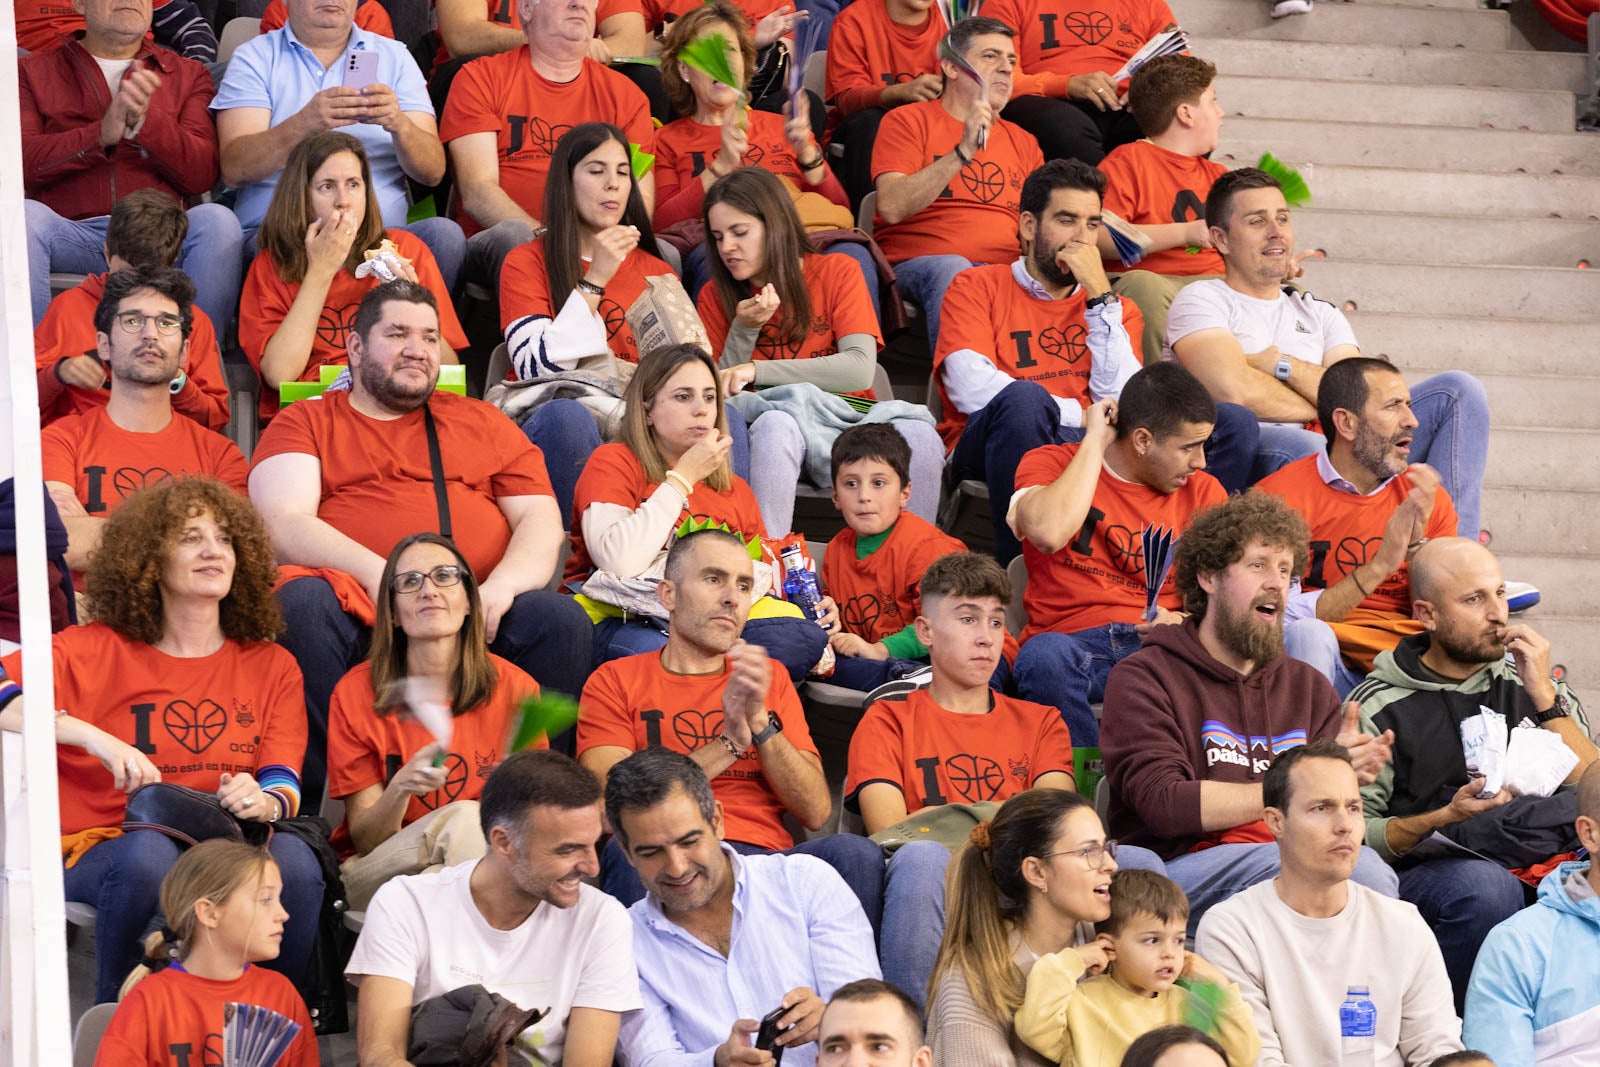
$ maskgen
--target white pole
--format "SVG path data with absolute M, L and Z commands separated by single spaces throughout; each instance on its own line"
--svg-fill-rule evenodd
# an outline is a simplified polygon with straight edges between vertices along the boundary
M 8 773 L 0 800 L 4 807 L 4 938 L 0 945 L 0 1067 L 70 1064 L 72 1053 L 66 968 L 65 923 L 54 729 L 54 702 L 37 389 L 34 366 L 23 189 L 14 6 L 6 3 L 0 13 L 0 86 L 9 87 L 0 98 L 0 214 L 0 339 L 7 354 L 8 380 L 0 386 L 0 408 L 10 426 L 9 440 L 0 441 L 0 477 L 14 475 L 18 573 L 25 703 L 20 784 Z M 0 746 L 15 747 L 15 736 L 0 741 Z M 8 771 L 18 764 L 13 757 L 6 761 Z

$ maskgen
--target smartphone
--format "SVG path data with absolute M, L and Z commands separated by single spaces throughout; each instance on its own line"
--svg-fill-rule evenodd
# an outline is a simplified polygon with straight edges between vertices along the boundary
M 343 88 L 363 89 L 377 81 L 377 68 L 379 57 L 378 52 L 352 48 L 345 57 L 342 81 Z
M 759 1028 L 753 1048 L 772 1052 L 774 1064 L 780 1064 L 786 1048 L 775 1044 L 778 1037 L 790 1027 L 779 1027 L 779 1021 L 790 1009 L 781 1005 L 761 1018 Z

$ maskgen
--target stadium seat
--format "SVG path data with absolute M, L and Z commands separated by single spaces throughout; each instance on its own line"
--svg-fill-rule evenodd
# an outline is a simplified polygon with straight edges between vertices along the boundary
M 984 481 L 968 479 L 947 486 L 937 525 L 946 532 L 960 539 L 973 551 L 992 552 L 994 534 L 990 515 L 988 486 Z M 935 378 L 930 376 L 926 405 L 933 413 L 936 421 L 942 420 L 942 405 Z
M 230 19 L 225 25 L 218 39 L 217 64 L 227 64 L 237 47 L 259 35 L 261 19 L 257 17 L 241 17 Z
M 1012 596 L 1006 608 L 1006 627 L 1015 636 L 1019 636 L 1027 623 L 1026 613 L 1024 607 L 1024 593 L 1027 585 L 1028 573 L 1023 557 L 1020 553 L 1008 565 L 1007 572 L 1012 588 Z
M 81 1017 L 74 1031 L 72 1067 L 93 1067 L 99 1046 L 117 1007 L 116 1003 L 106 1003 L 93 1006 Z
M 346 368 L 341 364 L 329 364 L 319 368 L 319 380 L 311 382 L 299 381 L 287 381 L 280 383 L 280 404 L 285 406 L 296 401 L 320 396 L 339 376 Z M 466 366 L 461 364 L 447 364 L 440 367 L 436 389 L 466 395 Z
M 803 74 L 802 87 L 813 93 L 819 98 L 825 100 L 825 86 L 826 50 L 820 50 L 813 53 L 808 57 Z

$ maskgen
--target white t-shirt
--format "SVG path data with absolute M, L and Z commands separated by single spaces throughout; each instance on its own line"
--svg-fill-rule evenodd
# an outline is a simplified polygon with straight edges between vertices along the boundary
M 1172 359 L 1174 342 L 1201 330 L 1222 328 L 1234 334 L 1246 354 L 1260 352 L 1274 345 L 1284 354 L 1320 366 L 1327 351 L 1337 346 L 1358 344 L 1345 315 L 1330 303 L 1305 292 L 1281 290 L 1272 300 L 1264 300 L 1238 292 L 1220 278 L 1195 282 L 1184 287 L 1173 300 L 1167 318 L 1163 358 Z
M 581 885 L 577 905 L 567 910 L 542 903 L 524 923 L 510 931 L 495 930 L 487 923 L 470 896 L 469 878 L 478 860 L 433 873 L 395 878 L 384 884 L 374 896 L 345 974 L 357 985 L 365 974 L 389 977 L 412 985 L 412 1005 L 464 986 L 479 984 L 527 1009 L 551 1009 L 548 1015 L 519 1038 L 517 1047 L 529 1063 L 561 1063 L 568 1017 L 575 1006 L 622 1012 L 642 1007 L 634 961 L 631 921 L 618 900 L 588 885 Z

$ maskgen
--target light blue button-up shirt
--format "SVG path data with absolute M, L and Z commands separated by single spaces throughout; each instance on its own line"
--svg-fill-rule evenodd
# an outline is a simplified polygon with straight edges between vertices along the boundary
M 344 63 L 337 62 L 325 69 L 312 51 L 296 39 L 289 24 L 247 42 L 236 49 L 210 107 L 214 113 L 237 107 L 270 109 L 273 127 L 299 112 L 318 91 L 342 85 Z M 404 45 L 354 25 L 343 55 L 353 50 L 374 51 L 380 56 L 374 80 L 394 89 L 401 111 L 434 113 L 421 70 Z M 375 194 L 387 227 L 404 226 L 408 209 L 406 184 L 392 135 L 376 123 L 352 123 L 337 129 L 362 141 L 370 163 Z M 235 212 L 246 231 L 260 227 L 279 176 L 246 184 L 238 190 Z
M 625 1015 L 618 1044 L 627 1067 L 706 1067 L 739 1018 L 758 1019 L 778 1007 L 787 991 L 805 985 L 825 1000 L 840 986 L 856 979 L 881 977 L 872 930 L 854 893 L 832 867 L 813 856 L 776 854 L 739 856 L 724 843 L 735 877 L 730 948 L 727 959 L 670 920 L 651 895 L 629 908 L 634 928 L 634 946 L 644 1008 Z M 814 1067 L 817 1048 L 813 1042 L 784 1052 L 784 1067 Z

